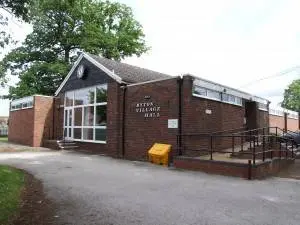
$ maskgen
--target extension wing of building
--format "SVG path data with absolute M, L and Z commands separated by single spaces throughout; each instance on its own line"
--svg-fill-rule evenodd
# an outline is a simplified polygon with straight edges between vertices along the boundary
M 190 75 L 178 76 L 173 76 L 133 66 L 85 53 L 82 53 L 56 92 L 54 97 L 36 95 L 12 101 L 9 122 L 9 141 L 35 146 L 44 146 L 57 148 L 56 140 L 74 140 L 80 149 L 122 158 L 147 160 L 147 151 L 155 143 L 164 143 L 172 145 L 172 156 L 180 154 L 178 147 L 178 134 L 208 133 L 229 130 L 243 130 L 269 126 L 269 104 L 268 100 L 242 91 Z M 229 144 L 225 141 L 220 141 L 219 145 L 225 148 Z

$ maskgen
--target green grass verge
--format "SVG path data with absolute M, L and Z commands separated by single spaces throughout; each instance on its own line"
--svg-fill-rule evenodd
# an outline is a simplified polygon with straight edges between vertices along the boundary
M 0 137 L 0 142 L 8 142 L 8 137 Z
M 3 225 L 9 224 L 9 220 L 18 212 L 19 204 L 21 196 L 21 191 L 24 185 L 24 173 L 18 170 L 5 166 L 0 165 L 0 224 Z

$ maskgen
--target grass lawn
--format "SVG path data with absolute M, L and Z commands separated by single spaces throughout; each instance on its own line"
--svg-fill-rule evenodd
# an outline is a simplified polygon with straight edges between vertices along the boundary
M 8 137 L 0 137 L 0 142 L 7 142 L 8 141 Z
M 20 171 L 6 166 L 0 165 L 0 224 L 3 225 L 9 224 L 9 219 L 11 218 L 18 212 L 19 204 L 21 196 L 21 191 L 24 185 L 24 174 Z

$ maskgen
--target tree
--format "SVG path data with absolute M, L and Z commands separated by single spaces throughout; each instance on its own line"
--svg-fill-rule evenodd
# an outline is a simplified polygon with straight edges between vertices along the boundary
M 0 0 L 0 9 L 2 9 L 14 15 L 15 17 L 23 19 L 24 21 L 28 21 L 29 11 L 29 7 L 31 3 L 31 1 L 27 0 Z
M 4 46 L 8 44 L 11 39 L 10 35 L 6 32 L 7 28 L 7 27 L 11 21 L 7 18 L 9 17 L 5 16 L 3 12 L 5 11 L 10 14 L 18 18 L 28 22 L 29 18 L 29 7 L 32 3 L 31 0 L 0 0 L 0 9 L 2 9 L 2 13 L 0 10 L 0 48 L 4 48 Z
M 7 97 L 12 99 L 34 94 L 38 93 L 40 94 L 53 95 L 59 85 L 67 74 L 79 51 L 84 51 L 116 60 L 120 60 L 128 56 L 136 55 L 139 56 L 148 50 L 145 44 L 143 31 L 141 25 L 135 20 L 131 9 L 124 4 L 89 0 L 40 0 L 35 6 L 39 8 L 31 19 L 33 27 L 33 32 L 27 36 L 21 47 L 15 49 L 6 56 L 0 64 L 0 77 L 6 75 L 9 71 L 14 75 L 19 76 L 20 80 L 16 87 L 11 87 Z
M 300 79 L 296 80 L 295 80 L 287 87 L 289 88 L 285 90 L 284 95 L 284 99 L 281 105 L 286 108 L 295 111 L 300 112 Z
M 7 30 L 8 27 L 13 21 L 6 16 L 5 16 L 4 12 L 5 12 L 16 18 L 20 19 L 27 22 L 29 21 L 29 8 L 32 4 L 32 0 L 0 0 L 0 55 L 3 54 L 1 50 L 5 48 L 8 44 L 13 43 L 15 43 Z M 3 74 L 0 74 L 0 86 L 3 86 L 5 82 L 7 82 Z M 3 70 L 3 65 L 0 65 L 0 71 Z

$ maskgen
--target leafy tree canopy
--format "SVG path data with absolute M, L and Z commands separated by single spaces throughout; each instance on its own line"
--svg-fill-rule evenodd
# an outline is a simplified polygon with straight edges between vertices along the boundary
M 31 3 L 31 1 L 27 0 L 0 0 L 0 9 L 2 9 L 8 12 L 18 18 L 20 18 L 26 21 L 28 21 L 29 11 L 29 6 Z
M 282 107 L 299 112 L 300 110 L 300 79 L 293 81 L 285 91 L 284 94 L 284 99 L 282 103 Z
M 33 27 L 33 32 L 27 36 L 22 46 L 17 48 L 12 51 L 4 58 L 0 64 L 0 79 L 4 77 L 9 72 L 14 75 L 19 76 L 20 80 L 16 87 L 10 87 L 8 98 L 17 98 L 38 93 L 38 94 L 53 95 L 59 85 L 67 74 L 79 51 L 84 51 L 116 60 L 120 60 L 128 56 L 136 55 L 139 56 L 148 50 L 144 40 L 144 34 L 141 25 L 135 20 L 131 9 L 123 4 L 106 1 L 80 0 L 40 0 L 35 6 L 37 9 L 31 19 Z

